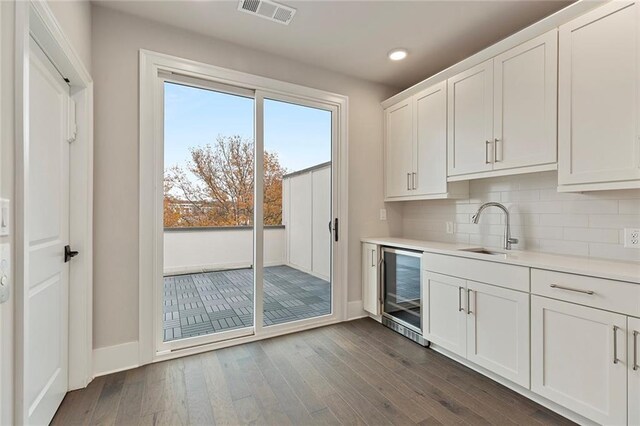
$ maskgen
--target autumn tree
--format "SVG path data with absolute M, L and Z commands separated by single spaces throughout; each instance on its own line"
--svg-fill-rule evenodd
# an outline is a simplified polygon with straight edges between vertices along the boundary
M 254 200 L 254 145 L 252 141 L 236 135 L 231 137 L 218 136 L 214 144 L 190 148 L 191 159 L 185 166 L 173 166 L 165 172 L 165 226 L 248 226 L 252 224 Z M 277 155 L 264 152 L 264 225 L 280 225 L 282 221 L 282 179 L 286 171 L 280 164 Z M 179 211 L 179 219 L 174 221 L 174 211 Z

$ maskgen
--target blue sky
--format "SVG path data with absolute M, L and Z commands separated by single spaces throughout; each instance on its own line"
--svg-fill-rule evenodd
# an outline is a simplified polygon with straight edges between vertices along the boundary
M 215 142 L 217 135 L 229 136 L 237 134 L 253 140 L 253 122 L 254 106 L 253 99 L 236 96 L 169 83 L 165 83 L 165 168 L 177 164 L 184 165 L 189 159 L 189 148 Z M 331 160 L 331 115 L 328 111 L 305 107 L 267 99 L 264 105 L 265 133 L 265 150 L 272 153 L 277 153 L 281 163 L 289 172 L 305 168 Z

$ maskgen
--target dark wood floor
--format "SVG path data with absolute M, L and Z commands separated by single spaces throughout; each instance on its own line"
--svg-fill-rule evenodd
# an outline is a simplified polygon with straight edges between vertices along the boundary
M 368 424 L 372 425 L 403 424 L 438 425 L 460 424 L 483 425 L 487 424 L 510 425 L 571 424 L 567 420 L 496 383 L 430 350 L 423 348 L 369 319 L 355 321 L 155 364 L 95 379 L 86 389 L 68 393 L 53 421 L 53 425 L 97 424 L 112 425 L 250 424 L 289 425 L 334 424 Z

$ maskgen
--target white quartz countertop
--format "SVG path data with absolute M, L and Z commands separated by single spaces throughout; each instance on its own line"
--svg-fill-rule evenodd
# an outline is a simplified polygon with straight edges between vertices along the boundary
M 494 250 L 505 253 L 501 255 L 489 255 L 459 250 L 463 249 L 474 248 L 479 246 L 417 240 L 389 237 L 371 237 L 361 239 L 362 242 L 432 253 L 436 253 L 495 262 L 570 273 L 630 282 L 640 284 L 640 263 L 604 260 L 575 256 L 559 255 L 528 251 L 513 250 L 506 252 L 502 250 Z

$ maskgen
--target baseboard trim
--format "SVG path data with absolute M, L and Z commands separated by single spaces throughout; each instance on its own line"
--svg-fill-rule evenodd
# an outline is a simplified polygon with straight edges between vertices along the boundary
M 347 320 L 352 320 L 366 317 L 369 315 L 364 311 L 363 307 L 363 303 L 362 299 L 357 301 L 352 301 L 348 302 L 347 311 Z
M 122 344 L 94 349 L 93 352 L 93 376 L 96 377 L 130 369 L 135 368 L 139 366 L 139 345 L 138 341 L 133 341 Z

